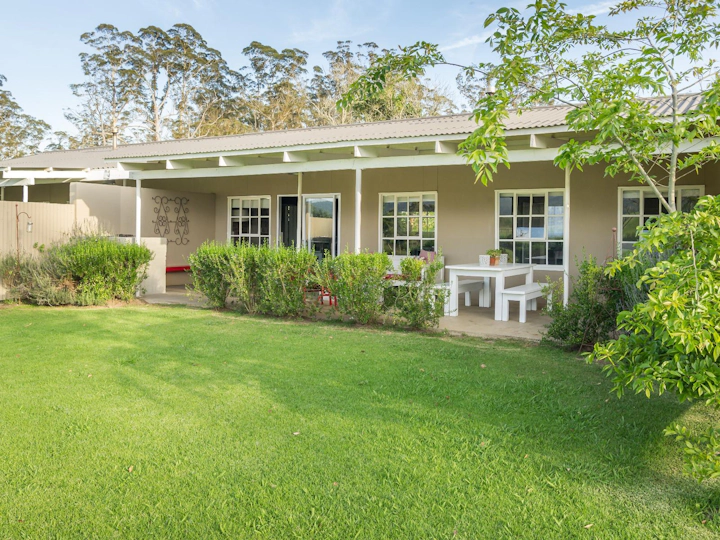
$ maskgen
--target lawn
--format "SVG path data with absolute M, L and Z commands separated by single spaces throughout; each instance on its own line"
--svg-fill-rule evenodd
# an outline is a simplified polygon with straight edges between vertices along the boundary
M 571 354 L 529 344 L 352 328 L 335 324 L 291 322 L 180 308 L 147 306 L 109 309 L 56 309 L 17 307 L 0 309 L 0 538 L 466 538 L 717 538 L 720 528 L 718 483 L 699 484 L 683 476 L 678 445 L 661 434 L 664 427 L 681 418 L 689 424 L 718 420 L 715 412 L 678 403 L 672 396 L 653 399 L 632 395 L 618 401 L 600 369 Z

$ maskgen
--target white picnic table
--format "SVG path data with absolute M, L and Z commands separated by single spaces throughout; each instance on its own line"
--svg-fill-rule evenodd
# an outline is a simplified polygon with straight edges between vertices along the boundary
M 526 263 L 511 263 L 488 266 L 472 263 L 466 264 L 449 265 L 444 268 L 449 271 L 450 297 L 449 316 L 458 316 L 458 285 L 460 277 L 484 278 L 484 287 L 481 293 L 480 302 L 481 307 L 490 307 L 491 296 L 490 291 L 490 279 L 495 278 L 495 320 L 502 321 L 502 293 L 505 288 L 505 278 L 520 275 L 525 275 L 525 284 L 533 283 L 533 270 L 534 264 Z

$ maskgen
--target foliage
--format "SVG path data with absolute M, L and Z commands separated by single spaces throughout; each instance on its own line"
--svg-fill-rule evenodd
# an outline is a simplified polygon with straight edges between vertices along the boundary
M 515 8 L 503 7 L 486 19 L 485 26 L 493 28 L 487 42 L 496 58 L 492 61 L 461 67 L 463 76 L 472 79 L 478 74 L 491 84 L 478 100 L 472 115 L 479 126 L 460 147 L 460 153 L 473 165 L 478 179 L 487 186 L 500 166 L 511 166 L 503 126 L 511 112 L 518 115 L 539 104 L 564 105 L 568 111 L 566 118 L 570 139 L 560 147 L 555 163 L 564 168 L 605 163 L 605 173 L 611 177 L 621 173 L 648 185 L 669 212 L 676 209 L 676 184 L 679 179 L 720 158 L 720 147 L 715 143 L 697 145 L 699 141 L 720 135 L 720 80 L 713 53 L 720 42 L 720 26 L 716 24 L 719 0 L 623 0 L 610 10 L 610 15 L 629 22 L 634 15 L 633 26 L 619 30 L 595 22 L 596 17 L 571 11 L 560 0 L 539 0 L 529 5 L 527 17 Z M 346 107 L 382 91 L 392 77 L 418 78 L 430 67 L 448 63 L 437 44 L 422 42 L 384 54 L 354 83 L 339 104 Z M 648 94 L 668 96 L 661 101 L 637 98 Z M 681 94 L 695 91 L 700 95 L 693 102 Z M 682 154 L 684 147 L 692 147 L 694 152 Z
M 50 128 L 48 124 L 25 113 L 9 91 L 2 88 L 7 79 L 0 74 L 0 160 L 12 159 L 18 157 L 37 152 L 42 141 Z
M 245 259 L 236 256 L 236 248 L 231 244 L 219 244 L 215 242 L 204 242 L 196 251 L 188 256 L 193 289 L 203 295 L 211 306 L 217 308 L 225 308 L 231 289 L 230 273 L 235 273 L 235 279 L 239 282 L 244 274 Z
M 380 321 L 386 310 L 383 301 L 390 287 L 390 282 L 385 278 L 392 267 L 392 263 L 386 253 L 363 253 L 355 254 L 346 252 L 334 258 L 326 257 L 321 264 L 318 273 L 318 282 L 337 298 L 337 309 L 343 315 L 360 324 L 368 324 Z
M 551 284 L 550 289 L 555 300 L 545 311 L 552 319 L 543 338 L 543 340 L 571 349 L 580 350 L 586 347 L 592 347 L 595 343 L 607 340 L 616 329 L 617 303 L 617 295 L 613 294 L 613 285 L 595 258 L 586 256 L 578 264 L 578 278 L 572 278 L 572 287 L 567 306 L 560 301 L 563 297 L 562 281 Z
M 308 310 L 316 306 L 312 301 L 306 305 L 305 292 L 314 273 L 317 263 L 314 253 L 306 249 L 297 249 L 293 247 L 263 245 L 259 247 L 248 246 L 243 249 L 255 249 L 256 273 L 258 296 L 258 311 L 265 314 L 284 317 L 297 317 L 308 314 Z
M 647 301 L 618 316 L 619 327 L 623 332 L 616 340 L 596 346 L 590 359 L 607 362 L 606 370 L 613 375 L 614 389 L 621 396 L 626 386 L 649 395 L 672 390 L 681 400 L 696 399 L 720 407 L 720 311 L 717 300 L 720 294 L 720 197 L 707 196 L 701 199 L 691 213 L 677 212 L 662 216 L 648 228 L 630 255 L 611 264 L 607 272 L 612 275 L 627 267 L 634 268 L 649 253 L 671 254 L 642 275 L 639 282 L 649 290 Z
M 129 301 L 133 299 L 147 275 L 145 270 L 153 255 L 145 246 L 123 243 L 98 235 L 72 236 L 66 243 L 58 243 L 34 256 L 24 255 L 18 258 L 9 254 L 0 259 L 0 280 L 9 289 L 11 298 L 41 305 L 98 305 L 113 300 Z
M 414 329 L 433 328 L 439 326 L 439 319 L 444 315 L 444 307 L 450 291 L 444 287 L 436 287 L 439 273 L 443 271 L 444 263 L 440 253 L 433 260 L 428 262 L 410 257 L 403 259 L 401 263 L 401 271 L 404 282 L 398 288 L 395 304 L 394 315 L 398 322 Z
M 686 457 L 685 464 L 685 472 L 699 481 L 720 477 L 720 433 L 717 428 L 707 428 L 704 432 L 697 434 L 685 427 L 676 424 L 672 427 L 665 429 L 665 435 L 675 437 L 676 441 L 683 443 L 683 451 Z

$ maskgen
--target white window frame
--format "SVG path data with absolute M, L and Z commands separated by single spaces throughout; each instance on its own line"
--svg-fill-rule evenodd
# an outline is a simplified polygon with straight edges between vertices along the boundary
M 437 191 L 414 191 L 412 192 L 387 192 L 379 193 L 378 220 L 378 252 L 383 253 L 383 223 L 383 197 L 388 196 L 401 197 L 420 196 L 421 211 L 420 218 L 422 220 L 422 198 L 425 194 L 434 196 L 435 202 L 435 222 L 434 241 L 435 251 L 437 252 L 439 248 L 438 244 L 439 230 L 439 197 Z M 394 240 L 401 239 L 412 240 L 420 239 L 422 250 L 422 221 L 420 228 L 420 237 L 401 237 L 393 236 Z M 400 255 L 396 257 L 405 257 L 407 256 Z M 397 255 L 391 255 L 392 258 Z
M 511 195 L 514 197 L 513 208 L 513 235 L 515 235 L 517 214 L 517 196 L 530 195 L 545 195 L 545 201 L 544 215 L 545 222 L 545 233 L 544 238 L 527 238 L 529 242 L 546 242 L 546 261 L 547 259 L 547 244 L 551 242 L 561 242 L 563 245 L 563 263 L 555 265 L 547 264 L 536 264 L 534 269 L 549 271 L 564 271 L 566 264 L 566 259 L 568 251 L 567 246 L 567 193 L 564 187 L 553 188 L 495 190 L 495 217 L 494 248 L 499 249 L 500 241 L 509 241 L 516 242 L 517 238 L 507 239 L 499 239 L 500 228 L 499 224 L 500 218 L 500 199 L 501 195 Z M 561 240 L 555 239 L 548 239 L 549 224 L 548 217 L 560 217 L 557 215 L 552 215 L 548 214 L 549 193 L 563 193 L 563 237 Z M 529 227 L 532 228 L 532 220 Z
M 639 218 L 646 217 L 644 209 L 645 194 L 650 194 L 656 196 L 654 191 L 651 187 L 639 185 L 637 186 L 623 186 L 618 188 L 617 223 L 617 248 L 618 254 L 622 254 L 623 250 L 622 244 L 634 244 L 639 240 L 629 241 L 623 241 L 623 222 L 625 217 L 635 217 L 635 215 L 627 214 L 623 214 L 623 198 L 625 192 L 632 191 L 640 191 L 640 207 L 637 216 Z M 677 207 L 681 209 L 682 199 L 682 190 L 699 190 L 699 197 L 704 196 L 705 185 L 682 185 L 676 186 L 677 202 Z M 660 189 L 661 193 L 666 194 L 668 190 Z M 661 207 L 663 202 L 660 202 Z
M 240 234 L 236 236 L 231 235 L 233 219 L 237 219 L 240 224 L 242 216 L 232 216 L 232 200 L 236 199 L 240 200 L 240 209 L 242 213 L 242 202 L 245 200 L 256 200 L 267 199 L 269 203 L 268 228 L 267 243 L 271 246 L 273 241 L 272 220 L 272 196 L 268 195 L 260 195 L 244 196 L 237 195 L 233 196 L 228 196 L 227 205 L 227 241 L 232 242 L 234 238 L 238 238 L 238 242 L 243 238 L 249 238 L 256 237 L 261 239 L 267 236 L 260 234 L 261 227 L 258 222 L 258 233 L 244 235 L 241 231 L 241 224 L 239 228 Z M 257 216 L 260 218 L 263 216 Z

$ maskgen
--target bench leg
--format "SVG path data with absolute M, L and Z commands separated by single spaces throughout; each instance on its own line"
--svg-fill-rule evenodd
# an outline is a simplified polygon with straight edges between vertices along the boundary
M 521 323 L 525 323 L 526 321 L 527 303 L 527 299 L 523 297 L 523 298 L 519 299 L 520 311 L 519 318 L 519 322 Z
M 530 301 L 530 305 L 529 309 L 532 311 L 536 311 L 537 309 L 537 302 L 535 298 L 534 298 Z
M 503 298 L 502 309 L 502 321 L 508 321 L 509 319 L 509 299 Z
M 471 293 L 468 291 L 467 291 L 463 294 L 465 294 L 465 306 L 467 307 L 471 306 Z

